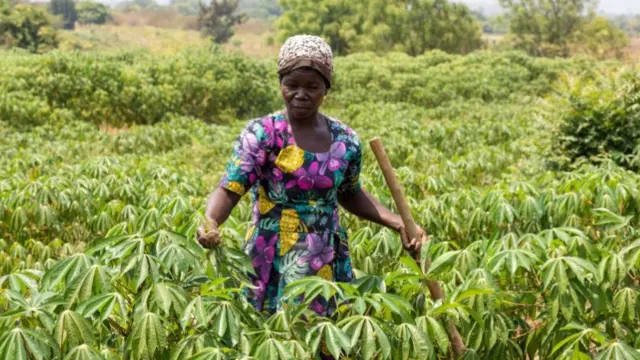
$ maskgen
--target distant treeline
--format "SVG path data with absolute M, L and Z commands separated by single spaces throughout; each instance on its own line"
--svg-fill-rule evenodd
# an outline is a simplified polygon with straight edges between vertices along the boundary
M 611 20 L 620 28 L 628 33 L 633 34 L 640 34 L 640 14 L 635 14 L 633 15 L 618 15 L 611 17 Z

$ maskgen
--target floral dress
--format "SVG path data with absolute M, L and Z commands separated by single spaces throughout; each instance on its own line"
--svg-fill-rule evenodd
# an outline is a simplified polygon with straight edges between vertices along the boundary
M 361 165 L 361 149 L 357 135 L 348 127 L 339 121 L 327 118 L 331 136 L 331 146 L 328 152 L 316 153 L 308 152 L 297 146 L 290 126 L 283 113 L 276 113 L 248 123 L 235 144 L 232 157 L 227 166 L 220 186 L 242 196 L 251 189 L 253 196 L 252 222 L 243 248 L 251 258 L 256 275 L 251 277 L 255 288 L 247 291 L 247 297 L 259 311 L 270 315 L 282 307 L 281 299 L 286 285 L 303 277 L 316 275 L 332 281 L 347 282 L 352 281 L 352 271 L 346 234 L 339 225 L 338 208 L 338 195 L 359 192 L 359 177 Z M 312 302 L 312 309 L 325 316 L 332 311 L 332 306 L 323 300 Z

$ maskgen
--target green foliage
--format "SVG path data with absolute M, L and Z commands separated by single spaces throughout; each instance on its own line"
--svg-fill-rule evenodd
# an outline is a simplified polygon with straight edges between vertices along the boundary
M 125 0 L 127 1 L 116 2 L 116 9 L 128 11 L 146 9 L 146 10 L 153 9 L 157 9 L 159 6 L 155 0 Z
M 57 32 L 52 26 L 52 21 L 45 10 L 36 7 L 20 4 L 12 7 L 5 3 L 0 3 L 0 44 L 10 48 L 14 47 L 23 48 L 35 53 L 42 53 L 53 49 L 58 46 Z
M 74 0 L 51 0 L 50 6 L 50 10 L 53 15 L 57 15 L 63 17 L 63 28 L 69 30 L 73 30 L 75 27 L 75 22 L 77 21 L 78 17 Z
M 289 300 L 285 309 L 265 319 L 243 297 L 252 265 L 241 249 L 252 208 L 245 198 L 222 227 L 223 247 L 205 251 L 193 238 L 203 215 L 206 195 L 216 186 L 235 138 L 251 114 L 242 112 L 243 121 L 208 124 L 198 101 L 190 102 L 193 117 L 169 116 L 146 122 L 113 116 L 108 120 L 123 127 L 99 127 L 96 119 L 109 111 L 87 115 L 79 104 L 95 99 L 86 95 L 93 88 L 124 89 L 131 79 L 143 78 L 155 85 L 151 94 L 173 85 L 181 93 L 212 72 L 206 83 L 215 86 L 222 70 L 237 80 L 223 88 L 236 96 L 216 106 L 246 110 L 241 93 L 254 103 L 265 101 L 275 108 L 278 100 L 264 89 L 278 85 L 263 65 L 233 56 L 192 51 L 175 57 L 152 57 L 143 54 L 95 55 L 101 62 L 87 64 L 87 56 L 62 54 L 39 56 L 9 53 L 0 73 L 5 115 L 12 100 L 22 108 L 54 107 L 47 113 L 31 112 L 31 126 L 21 126 L 14 116 L 0 122 L 0 273 L 0 357 L 24 359 L 275 359 L 308 358 L 321 352 L 350 359 L 450 359 L 449 321 L 454 321 L 469 348 L 463 359 L 495 359 L 638 358 L 640 339 L 640 232 L 640 176 L 609 161 L 577 166 L 571 171 L 549 171 L 544 155 L 551 150 L 553 132 L 567 105 L 550 96 L 553 80 L 606 65 L 587 61 L 536 59 L 514 53 L 479 53 L 464 57 L 435 51 L 413 59 L 401 53 L 380 57 L 365 53 L 337 59 L 338 76 L 325 111 L 354 127 L 363 141 L 363 186 L 389 207 L 393 201 L 365 140 L 380 134 L 417 220 L 431 235 L 420 262 L 429 256 L 433 263 L 428 271 L 405 253 L 395 233 L 342 213 L 341 222 L 350 229 L 350 248 L 356 279 L 348 285 L 313 277 L 290 283 L 283 298 L 335 297 L 340 305 L 332 319 L 315 317 L 305 306 Z M 439 281 L 447 296 L 435 303 L 422 283 L 425 279 Z M 114 108 L 121 101 L 138 106 L 134 98 L 121 98 L 122 91 L 104 91 L 101 97 Z M 617 102 L 615 93 L 598 97 L 602 102 Z M 428 88 L 427 77 L 440 88 Z M 161 101 L 142 104 L 160 107 Z M 268 111 L 255 105 L 252 111 Z
M 240 0 L 211 0 L 210 5 L 206 6 L 200 3 L 200 12 L 198 21 L 202 35 L 211 38 L 215 44 L 222 44 L 227 42 L 234 34 L 233 27 L 246 21 L 246 15 L 243 13 L 238 14 L 236 11 Z
M 278 0 L 240 0 L 239 3 L 238 10 L 246 13 L 248 17 L 253 18 L 260 18 L 265 19 L 276 18 L 281 15 L 281 9 L 279 5 Z
M 599 76 L 595 78 L 579 78 L 574 83 L 562 88 L 563 98 L 566 102 L 566 109 L 563 115 L 563 121 L 557 132 L 556 149 L 560 163 L 572 163 L 580 160 L 595 161 L 604 157 L 609 157 L 621 165 L 633 169 L 638 169 L 640 164 L 637 149 L 640 139 L 640 79 L 635 72 L 623 72 L 616 76 Z
M 517 93 L 540 94 L 544 93 L 565 63 L 541 61 L 516 53 L 504 53 L 476 52 L 468 56 L 449 55 L 441 51 L 432 51 L 421 56 L 413 57 L 400 53 L 391 53 L 379 57 L 369 53 L 354 54 L 337 60 L 336 65 L 342 70 L 336 74 L 335 94 L 330 94 L 330 101 L 337 100 L 345 104 L 352 104 L 365 101 L 404 102 L 425 107 L 440 106 L 452 101 L 473 99 L 489 102 L 508 99 L 512 95 Z
M 609 19 L 614 22 L 615 25 L 627 33 L 632 35 L 640 33 L 640 15 L 636 14 L 622 14 L 614 16 Z
M 173 114 L 197 117 L 209 122 L 223 123 L 233 118 L 255 116 L 275 108 L 276 90 L 272 85 L 275 81 L 266 65 L 247 58 L 223 53 L 216 49 L 196 49 L 165 58 L 140 54 L 96 55 L 65 53 L 59 53 L 37 58 L 26 59 L 22 56 L 7 56 L 0 66 L 0 118 L 18 126 L 29 126 L 41 123 L 49 118 L 56 118 L 63 122 L 73 117 L 98 124 L 105 123 L 115 127 L 127 124 L 150 124 L 158 122 Z M 127 135 L 123 133 L 119 146 L 128 147 L 135 145 L 127 141 Z
M 186 15 L 198 15 L 200 12 L 200 8 L 201 0 L 172 0 L 170 4 L 173 7 L 181 14 Z
M 76 4 L 77 17 L 77 21 L 81 24 L 105 24 L 110 18 L 109 9 L 103 4 L 90 1 L 82 1 Z
M 510 32 L 515 38 L 515 46 L 526 51 L 531 55 L 540 56 L 568 56 L 571 37 L 580 29 L 587 13 L 594 9 L 596 1 L 592 0 L 500 0 L 500 4 L 508 11 Z
M 450 3 L 445 0 L 396 0 L 392 1 L 374 0 L 331 0 L 311 2 L 303 0 L 280 0 L 283 14 L 277 22 L 281 41 L 295 34 L 306 33 L 321 36 L 327 40 L 335 53 L 341 55 L 361 51 L 372 51 L 382 53 L 389 51 L 405 52 L 411 55 L 419 55 L 430 49 L 437 49 L 453 53 L 467 53 L 482 47 L 481 28 L 466 5 L 455 3 Z
M 599 59 L 612 58 L 623 59 L 625 50 L 629 45 L 629 39 L 625 32 L 619 28 L 606 18 L 598 16 L 583 24 L 574 36 L 573 45 L 578 48 L 571 52 L 576 53 L 583 52 Z

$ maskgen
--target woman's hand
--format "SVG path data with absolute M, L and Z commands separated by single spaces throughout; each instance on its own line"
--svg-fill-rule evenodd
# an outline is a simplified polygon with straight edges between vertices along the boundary
M 340 205 L 353 214 L 359 217 L 376 223 L 395 230 L 401 235 L 403 246 L 407 251 L 420 251 L 422 245 L 426 240 L 426 236 L 425 231 L 421 228 L 417 226 L 417 231 L 418 239 L 410 239 L 404 228 L 400 215 L 394 213 L 386 208 L 377 200 L 361 188 L 358 192 L 347 197 L 343 196 L 339 198 Z
M 211 249 L 217 247 L 222 241 L 218 230 L 218 226 L 223 224 L 229 216 L 234 208 L 240 200 L 241 196 L 223 188 L 218 187 L 209 197 L 205 212 L 205 223 L 197 229 L 196 238 L 203 247 Z
M 204 248 L 213 249 L 221 244 L 221 237 L 216 223 L 212 221 L 208 221 L 206 224 L 198 228 L 196 235 L 198 241 Z
M 412 253 L 419 253 L 421 249 L 422 245 L 426 240 L 426 233 L 422 228 L 418 226 L 416 227 L 417 237 L 413 239 L 409 239 L 409 236 L 403 224 L 396 230 L 400 233 L 403 245 L 406 250 Z

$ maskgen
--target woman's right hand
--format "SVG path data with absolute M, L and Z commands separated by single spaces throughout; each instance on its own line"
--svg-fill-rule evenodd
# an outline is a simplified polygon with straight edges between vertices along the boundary
M 229 216 L 234 208 L 240 200 L 241 196 L 223 188 L 218 187 L 209 197 L 205 211 L 205 224 L 198 228 L 196 235 L 197 240 L 203 247 L 211 249 L 217 247 L 222 241 L 221 237 L 218 231 L 218 226 L 223 223 Z
M 221 244 L 222 240 L 216 223 L 212 221 L 207 221 L 207 223 L 197 229 L 196 237 L 199 243 L 205 248 L 211 249 L 215 248 Z

